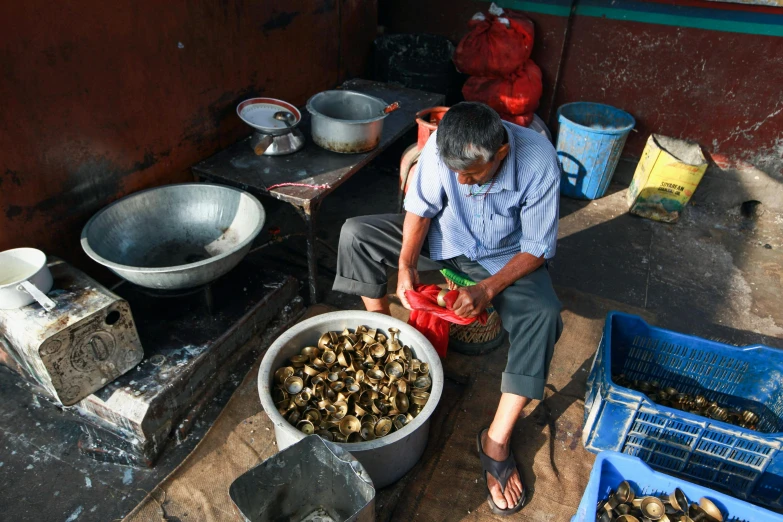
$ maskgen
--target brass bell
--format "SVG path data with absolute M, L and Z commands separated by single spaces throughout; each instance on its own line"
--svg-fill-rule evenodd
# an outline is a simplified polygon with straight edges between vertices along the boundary
M 375 431 L 375 423 L 366 422 L 361 424 L 360 433 L 362 439 L 367 440 L 373 440 L 376 438 Z
M 391 431 L 392 425 L 392 421 L 387 417 L 380 418 L 375 426 L 375 433 L 376 437 L 382 437 L 387 435 Z
M 428 400 L 430 395 L 428 392 L 418 391 L 413 391 L 410 395 L 410 401 L 419 406 L 424 406 Z
M 402 377 L 403 373 L 402 365 L 397 362 L 391 362 L 385 365 L 384 369 L 386 376 L 390 378 L 390 382 L 393 382 Z
M 309 362 L 309 357 L 304 355 L 298 355 L 291 357 L 289 360 L 294 368 L 299 368 L 303 367 L 305 363 Z
M 320 355 L 321 351 L 320 349 L 314 346 L 308 346 L 301 350 L 300 354 L 309 358 L 307 359 L 312 360 Z
M 297 423 L 296 427 L 302 432 L 308 435 L 315 433 L 315 428 L 312 422 L 308 420 L 302 420 Z
M 348 352 L 342 351 L 338 356 L 338 363 L 343 367 L 352 367 L 353 362 L 352 359 L 350 352 Z
M 334 440 L 333 434 L 328 430 L 322 429 L 315 432 L 317 433 L 315 434 L 331 442 L 335 441 Z
M 705 513 L 708 518 L 709 519 L 716 522 L 723 522 L 723 515 L 719 508 L 710 500 L 706 497 L 702 497 L 699 501 L 699 506 L 704 514 Z
M 376 342 L 370 346 L 369 351 L 370 355 L 375 359 L 379 359 L 383 358 L 386 354 L 386 350 L 385 346 L 380 343 Z
M 288 395 L 287 392 L 279 388 L 274 388 L 272 391 L 272 398 L 274 403 L 276 404 L 288 399 Z
M 339 424 L 339 430 L 343 435 L 348 436 L 352 433 L 359 433 L 361 426 L 359 419 L 351 415 L 347 415 L 343 417 Z
M 657 497 L 650 496 L 643 499 L 640 505 L 641 512 L 646 519 L 653 520 L 660 520 L 665 514 L 665 508 L 663 502 Z
M 322 418 L 319 410 L 314 408 L 305 410 L 304 418 L 308 420 L 314 425 L 320 425 Z
M 335 352 L 327 348 L 321 355 L 321 358 L 328 369 L 336 363 L 337 357 Z
M 336 411 L 332 413 L 332 417 L 338 420 L 342 419 L 346 416 L 348 411 L 348 407 L 347 403 L 343 401 L 339 401 L 334 403 L 334 407 L 336 408 Z
M 633 502 L 635 497 L 635 493 L 633 489 L 628 481 L 622 481 L 619 485 L 614 495 L 615 498 L 618 502 L 618 504 L 624 504 Z
M 375 383 L 379 382 L 384 377 L 384 373 L 380 369 L 374 368 L 365 373 L 365 379 L 371 381 L 369 382 Z
M 755 425 L 759 420 L 759 416 L 755 413 L 749 410 L 745 410 L 741 413 L 741 417 L 743 422 L 749 425 Z
M 427 390 L 431 386 L 432 382 L 429 376 L 424 375 L 416 379 L 413 384 L 413 389 Z
M 333 348 L 335 343 L 339 342 L 337 336 L 334 332 L 326 332 L 319 338 L 318 343 L 318 347 L 323 351 Z
M 689 500 L 685 494 L 680 488 L 676 488 L 669 496 L 669 503 L 675 510 L 684 512 L 687 511 L 689 504 Z
M 299 393 L 304 388 L 304 384 L 302 378 L 295 376 L 289 376 L 284 382 L 284 386 L 287 392 L 291 395 L 295 395 Z
M 403 393 L 398 393 L 393 400 L 393 404 L 395 408 L 402 413 L 407 413 L 409 406 L 409 401 L 407 396 Z
M 279 384 L 283 384 L 287 378 L 293 376 L 294 372 L 294 367 L 284 367 L 279 369 L 275 373 L 275 379 Z

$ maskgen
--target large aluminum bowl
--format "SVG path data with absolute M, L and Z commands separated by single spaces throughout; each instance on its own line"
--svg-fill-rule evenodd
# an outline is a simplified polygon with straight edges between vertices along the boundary
M 376 328 L 388 336 L 388 327 L 395 327 L 400 330 L 399 339 L 406 345 L 410 346 L 420 360 L 429 363 L 432 382 L 430 398 L 418 416 L 400 430 L 378 439 L 357 443 L 337 444 L 353 455 L 361 463 L 372 479 L 376 488 L 381 488 L 398 480 L 413 467 L 420 458 L 427 444 L 430 419 L 441 397 L 443 386 L 443 369 L 436 351 L 429 341 L 414 328 L 399 320 L 385 315 L 362 311 L 340 311 L 320 315 L 299 323 L 280 336 L 267 351 L 260 366 L 258 377 L 258 387 L 262 406 L 273 422 L 278 449 L 282 450 L 307 436 L 282 417 L 275 406 L 271 395 L 275 371 L 292 356 L 298 354 L 303 347 L 316 345 L 320 336 L 327 331 L 341 331 L 345 328 L 353 329 L 360 325 Z
M 265 223 L 265 212 L 259 201 L 247 192 L 226 186 L 202 183 L 185 183 L 158 187 L 138 192 L 117 201 L 103 209 L 90 219 L 82 231 L 81 242 L 84 251 L 95 261 L 107 267 L 124 279 L 144 287 L 163 290 L 185 289 L 208 283 L 231 270 L 244 258 Z

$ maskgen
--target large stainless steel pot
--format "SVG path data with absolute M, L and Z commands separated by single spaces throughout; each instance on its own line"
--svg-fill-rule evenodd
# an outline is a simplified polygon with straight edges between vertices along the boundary
M 45 295 L 53 287 L 53 279 L 47 264 L 47 258 L 43 251 L 31 248 L 18 248 L 0 252 L 0 308 L 5 310 L 20 308 L 36 301 L 46 310 L 50 310 L 55 307 L 55 303 Z
M 189 183 L 163 186 L 134 193 L 110 205 L 91 218 L 82 231 L 81 242 L 84 251 L 95 261 L 107 267 L 124 279 L 144 287 L 166 290 L 190 288 L 211 282 L 229 271 L 244 258 L 265 223 L 265 212 L 259 201 L 247 192 L 227 186 L 199 183 Z
M 321 147 L 339 153 L 362 153 L 374 149 L 380 142 L 384 119 L 388 114 L 383 111 L 389 105 L 382 100 L 359 92 L 338 90 L 320 92 L 307 101 L 307 110 L 312 115 L 311 130 L 314 142 Z
M 378 439 L 356 443 L 337 444 L 350 452 L 365 468 L 377 488 L 382 488 L 398 480 L 413 467 L 420 458 L 427 444 L 430 419 L 441 397 L 443 386 L 443 369 L 437 353 L 431 343 L 413 327 L 402 321 L 385 315 L 363 311 L 340 311 L 320 315 L 299 323 L 280 336 L 267 351 L 260 366 L 258 376 L 258 387 L 262 406 L 273 423 L 278 448 L 282 450 L 307 436 L 290 424 L 278 411 L 274 403 L 271 392 L 274 382 L 274 372 L 292 356 L 300 353 L 302 347 L 316 345 L 320 336 L 327 331 L 340 331 L 346 328 L 353 330 L 358 324 L 376 328 L 386 334 L 391 326 L 400 330 L 399 339 L 411 348 L 419 359 L 429 364 L 432 383 L 429 400 L 417 416 L 400 430 Z

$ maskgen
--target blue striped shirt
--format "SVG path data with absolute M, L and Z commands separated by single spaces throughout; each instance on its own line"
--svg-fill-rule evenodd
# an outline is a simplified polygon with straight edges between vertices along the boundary
M 429 257 L 435 260 L 447 259 L 463 255 L 479 263 L 492 274 L 497 273 L 517 253 L 526 252 L 538 257 L 552 258 L 555 254 L 558 224 L 560 171 L 555 150 L 547 138 L 532 130 L 504 122 L 509 138 L 510 152 L 499 168 L 495 182 L 485 196 L 468 197 L 471 191 L 483 193 L 487 188 L 476 185 L 459 185 L 456 174 L 441 161 L 436 144 L 436 132 L 432 135 L 422 151 L 415 176 L 411 183 L 405 201 L 405 210 L 422 217 L 432 219 L 428 235 Z

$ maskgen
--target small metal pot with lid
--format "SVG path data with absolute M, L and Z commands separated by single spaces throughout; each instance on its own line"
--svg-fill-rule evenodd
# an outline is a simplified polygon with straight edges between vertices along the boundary
M 331 90 L 319 93 L 310 98 L 307 103 L 307 110 L 312 116 L 311 129 L 314 142 L 321 147 L 334 152 L 350 154 L 367 152 L 377 147 L 380 142 L 383 126 L 383 120 L 393 111 L 400 107 L 397 102 L 390 105 L 378 98 L 354 91 L 340 90 Z

